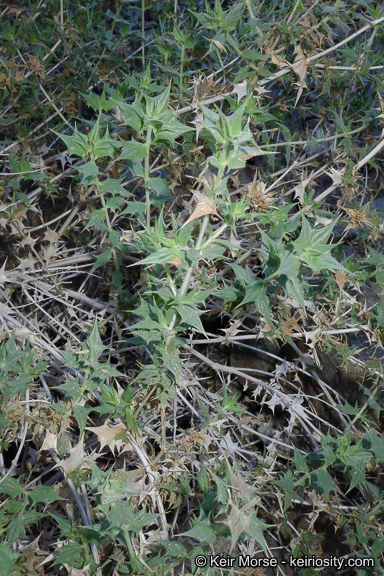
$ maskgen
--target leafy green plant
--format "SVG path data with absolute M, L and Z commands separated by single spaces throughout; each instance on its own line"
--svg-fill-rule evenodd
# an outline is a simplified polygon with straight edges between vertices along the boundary
M 197 558 L 212 555 L 233 560 L 231 575 L 240 571 L 240 558 L 250 558 L 256 571 L 278 557 L 337 557 L 369 561 L 360 574 L 377 574 L 383 567 L 382 504 L 382 358 L 383 306 L 381 178 L 382 82 L 382 8 L 374 1 L 299 3 L 256 3 L 250 0 L 214 1 L 116 2 L 112 0 L 49 2 L 44 8 L 27 0 L 22 7 L 7 4 L 2 13 L 0 79 L 2 161 L 0 221 L 0 421 L 1 565 L 5 573 L 26 575 L 41 569 L 88 575 L 199 573 L 214 576 L 222 571 L 214 566 L 197 567 Z

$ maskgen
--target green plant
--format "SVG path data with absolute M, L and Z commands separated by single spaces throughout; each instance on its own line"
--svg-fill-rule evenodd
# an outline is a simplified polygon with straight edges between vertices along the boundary
M 197 566 L 199 556 L 228 559 L 227 574 L 238 574 L 245 556 L 257 571 L 283 558 L 339 558 L 370 561 L 358 570 L 366 576 L 382 571 L 382 387 L 383 283 L 380 134 L 382 129 L 382 10 L 377 2 L 257 3 L 250 0 L 142 2 L 53 0 L 43 5 L 26 1 L 22 7 L 8 4 L 2 12 L 0 75 L 1 115 L 0 300 L 0 482 L 1 504 L 0 564 L 5 572 L 24 576 L 42 569 L 94 576 L 187 572 L 216 576 L 224 566 Z M 317 573 L 309 565 L 303 574 Z

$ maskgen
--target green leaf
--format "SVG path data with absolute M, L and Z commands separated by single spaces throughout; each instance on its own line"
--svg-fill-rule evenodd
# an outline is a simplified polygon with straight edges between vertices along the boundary
M 180 247 L 176 246 L 172 248 L 162 248 L 155 252 L 155 253 L 148 256 L 139 262 L 137 263 L 131 264 L 131 266 L 139 265 L 144 264 L 164 264 L 176 258 L 180 255 Z
M 167 556 L 171 556 L 177 558 L 183 558 L 187 556 L 187 554 L 186 547 L 181 543 L 175 540 L 171 541 L 159 540 L 159 543 L 165 548 Z
M 206 301 L 207 298 L 211 295 L 215 288 L 213 286 L 208 290 L 202 290 L 198 287 L 196 287 L 183 298 L 182 303 L 189 305 L 196 305 Z
M 303 281 L 297 276 L 291 276 L 284 282 L 282 282 L 285 292 L 287 296 L 293 298 L 300 305 L 303 310 L 305 310 L 305 306 L 303 285 Z
M 91 459 L 92 474 L 90 479 L 86 482 L 94 493 L 98 492 L 100 488 L 104 486 L 108 479 L 111 473 L 109 469 L 106 473 L 98 467 L 95 462 Z
M 183 534 L 183 536 L 188 536 L 193 538 L 200 542 L 207 544 L 213 548 L 213 546 L 217 538 L 216 533 L 211 524 L 209 520 L 202 521 L 195 519 L 193 528 Z
M 367 432 L 364 437 L 364 439 L 369 441 L 370 449 L 374 455 L 375 459 L 378 464 L 384 461 L 384 440 L 383 436 L 378 436 L 369 432 Z
M 221 24 L 221 28 L 227 33 L 233 31 L 236 27 L 242 16 L 244 5 L 243 3 L 238 3 L 233 6 L 225 15 L 223 20 Z
M 144 159 L 147 153 L 146 148 L 146 144 L 138 142 L 133 139 L 129 141 L 125 141 L 121 140 L 122 146 L 122 152 L 118 159 L 119 160 L 126 159 L 130 160 L 134 162 L 138 162 Z
M 20 554 L 16 554 L 5 541 L 0 544 L 0 576 L 8 576 L 18 569 L 15 565 L 15 560 L 20 557 Z
M 11 381 L 8 382 L 8 387 L 10 384 L 9 393 L 13 396 L 19 394 L 23 395 L 26 391 L 31 383 L 31 378 L 29 374 L 21 374 Z
M 97 322 L 95 322 L 94 326 L 91 333 L 86 340 L 84 346 L 89 349 L 89 353 L 84 354 L 84 358 L 86 358 L 89 363 L 96 364 L 100 356 L 104 350 L 108 349 L 108 346 L 103 345 L 100 336 Z
M 80 435 L 82 435 L 87 422 L 88 414 L 92 411 L 93 407 L 88 407 L 82 406 L 78 404 L 74 404 L 73 407 L 73 414 L 79 426 L 79 431 Z
M 159 120 L 168 113 L 168 105 L 170 93 L 170 86 L 168 86 L 166 90 L 161 94 L 155 97 L 150 97 L 145 94 L 146 106 L 146 116 L 151 120 Z
M 65 500 L 61 497 L 55 492 L 55 486 L 44 486 L 40 485 L 33 489 L 32 491 L 28 492 L 28 496 L 31 500 L 33 505 L 40 503 L 48 504 L 49 503 L 60 500 Z
M 218 294 L 216 294 L 218 298 L 222 299 L 224 304 L 232 302 L 235 302 L 239 300 L 241 296 L 241 291 L 234 286 L 233 285 L 229 285 L 227 286 L 223 286 L 225 287 L 216 293 Z
M 73 525 L 70 519 L 69 519 L 51 514 L 52 518 L 56 521 L 59 526 L 60 530 L 60 536 L 63 538 L 67 538 L 72 537 L 73 533 Z M 93 460 L 91 460 L 91 464 L 94 464 Z
M 114 195 L 120 195 L 124 197 L 130 196 L 132 194 L 122 186 L 123 179 L 119 179 L 111 178 L 107 177 L 106 179 L 99 183 L 99 188 L 101 192 Z
M 146 208 L 146 207 L 145 203 L 136 201 L 129 201 L 131 202 L 127 202 L 127 207 L 123 210 L 122 214 L 130 214 L 138 216 L 143 216 L 145 212 Z
M 95 162 L 91 161 L 75 168 L 82 174 L 84 180 L 88 179 L 88 178 L 92 179 L 100 175 L 101 175 L 101 173 L 98 168 Z
M 94 111 L 99 112 L 103 110 L 108 111 L 115 107 L 114 103 L 110 100 L 107 100 L 105 94 L 105 89 L 103 89 L 102 95 L 98 96 L 91 92 L 88 94 L 81 94 L 84 98 L 86 102 L 89 107 L 93 108 Z
M 240 305 L 244 305 L 250 302 L 254 303 L 256 309 L 269 323 L 271 316 L 270 303 L 269 299 L 267 295 L 267 286 L 264 282 L 260 281 L 253 281 L 251 284 L 245 287 L 245 296 Z
M 266 58 L 264 54 L 263 54 L 259 51 L 255 49 L 243 49 L 242 52 L 242 56 L 245 60 L 252 61 L 257 61 L 262 60 L 260 61 L 265 61 Z M 272 115 L 268 114 L 266 115 L 270 116 Z M 272 119 L 276 119 L 273 116 Z
M 295 252 L 302 262 L 304 262 L 315 274 L 324 269 L 331 270 L 338 270 L 348 271 L 336 259 L 331 256 L 330 252 L 334 246 L 326 243 L 328 240 L 334 226 L 334 222 L 324 228 L 312 229 L 304 215 L 302 217 L 302 228 L 298 239 L 293 243 Z
M 15 518 L 8 524 L 7 529 L 7 538 L 10 544 L 14 544 L 17 540 L 25 535 L 25 526 L 26 526 L 25 522 L 21 516 Z
M 112 260 L 112 252 L 111 250 L 107 250 L 107 251 L 101 254 L 96 256 L 96 261 L 93 266 L 91 270 L 92 272 L 98 268 L 103 266 L 105 265 Z
M 83 545 L 78 543 L 74 542 L 67 544 L 58 549 L 58 555 L 55 561 L 52 566 L 65 563 L 72 567 L 77 568 L 82 567 L 83 563 L 84 553 L 84 549 Z
M 159 196 L 166 197 L 169 199 L 173 198 L 171 194 L 170 195 L 169 185 L 167 181 L 160 177 L 155 177 L 157 178 L 149 178 L 148 181 L 149 188 L 155 191 Z
M 175 306 L 175 310 L 176 309 L 180 316 L 181 322 L 182 324 L 186 324 L 193 327 L 197 329 L 205 335 L 205 331 L 200 319 L 199 316 L 202 312 L 191 306 L 180 304 Z
M 9 496 L 13 499 L 21 495 L 26 494 L 26 491 L 21 487 L 18 479 L 10 477 L 6 477 L 0 485 L 0 492 Z
M 253 537 L 263 549 L 266 552 L 267 548 L 263 533 L 265 530 L 271 526 L 262 522 L 258 517 L 258 513 L 254 512 L 251 516 L 251 520 L 249 525 L 248 532 L 249 536 Z
M 144 123 L 144 112 L 140 104 L 137 102 L 131 105 L 126 104 L 119 100 L 113 100 L 116 106 L 121 110 L 125 117 L 122 123 L 124 125 L 133 128 L 136 132 L 140 133 L 143 127 Z
M 94 210 L 89 214 L 88 218 L 88 222 L 86 228 L 88 229 L 93 226 L 95 226 L 97 230 L 105 230 L 107 226 L 106 223 L 106 218 L 105 211 L 103 208 L 96 210 Z
M 119 196 L 115 196 L 110 198 L 106 201 L 106 207 L 112 210 L 115 211 L 121 208 L 121 207 L 125 202 L 124 198 L 123 198 Z M 119 236 L 120 238 L 120 233 L 116 232 Z
M 155 131 L 155 137 L 153 141 L 153 145 L 154 144 L 166 142 L 170 142 L 174 143 L 177 138 L 183 134 L 194 129 L 186 126 L 178 121 L 172 116 L 163 126 Z
M 332 439 L 328 437 L 327 437 L 323 440 L 319 454 L 324 458 L 325 462 L 325 466 L 329 466 L 334 463 L 336 459 L 336 455 L 334 451 L 332 443 Z
M 217 143 L 222 144 L 225 142 L 225 138 L 223 132 L 219 129 L 219 125 L 220 115 L 205 106 L 201 105 L 201 109 L 204 115 L 204 126 L 212 135 Z
M 316 490 L 317 493 L 324 496 L 327 499 L 329 496 L 330 491 L 335 490 L 335 487 L 332 478 L 326 469 L 320 467 L 320 469 L 313 471 L 310 476 L 309 483 L 310 487 Z
M 102 505 L 98 507 L 106 514 L 112 526 L 120 529 L 124 528 L 138 534 L 141 529 L 146 526 L 150 526 L 156 518 L 158 518 L 159 514 L 148 513 L 144 510 L 134 510 L 131 501 L 125 502 L 120 501 L 118 502 L 113 502 L 109 505 Z
M 65 383 L 60 385 L 56 387 L 54 387 L 63 391 L 72 399 L 81 398 L 82 394 L 82 388 L 78 379 L 76 378 L 74 381 L 70 380 L 66 377 Z
M 113 158 L 116 149 L 120 147 L 120 143 L 116 142 L 115 140 L 111 139 L 107 130 L 104 136 L 96 141 L 93 148 L 93 154 L 97 159 L 107 157 Z
M 72 136 L 63 135 L 58 133 L 54 131 L 57 136 L 63 140 L 67 147 L 68 155 L 76 155 L 82 158 L 86 157 L 88 153 L 88 140 L 87 136 L 79 132 L 75 129 Z
M 254 276 L 252 272 L 249 267 L 243 267 L 237 264 L 229 264 L 229 265 L 233 270 L 235 273 L 236 278 L 241 284 L 245 284 L 247 285 L 254 281 Z
M 217 492 L 217 501 L 222 504 L 226 504 L 228 501 L 228 485 L 218 476 L 211 471 L 211 475 L 213 478 L 216 484 Z
M 294 445 L 294 460 L 293 458 L 294 465 L 297 471 L 300 473 L 306 474 L 307 473 L 309 469 L 307 464 L 305 455 L 301 454 L 301 453 Z
M 293 479 L 293 472 L 289 469 L 280 479 L 275 482 L 278 487 L 281 488 L 284 493 L 284 510 L 287 510 L 291 505 L 293 499 L 300 499 L 296 491 L 296 485 Z

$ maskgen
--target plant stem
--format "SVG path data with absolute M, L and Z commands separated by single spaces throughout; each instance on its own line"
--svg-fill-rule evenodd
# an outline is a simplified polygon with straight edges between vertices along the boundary
M 188 269 L 183 282 L 180 292 L 180 299 L 186 294 L 193 269 L 193 264 Z M 208 216 L 204 216 L 203 220 L 198 239 L 195 246 L 195 250 L 199 250 L 201 246 L 206 229 L 208 222 Z
M 143 73 L 145 69 L 145 0 L 142 0 L 141 4 L 142 20 L 141 25 L 142 23 L 142 31 L 141 29 L 142 35 L 142 63 Z
M 95 183 L 105 215 L 105 217 L 109 233 L 111 234 L 113 231 L 113 227 L 112 227 L 108 212 L 108 208 L 106 205 L 104 197 L 100 190 L 100 183 L 98 179 L 99 178 L 96 178 Z M 112 248 L 111 251 L 115 266 L 115 268 L 118 272 L 119 268 L 119 267 L 115 248 Z
M 147 225 L 149 228 L 150 224 L 150 202 L 149 179 L 149 160 L 150 150 L 152 131 L 152 125 L 149 125 L 146 138 L 146 146 L 145 169 L 145 173 L 144 177 L 145 185 L 146 203 Z
M 125 525 L 124 527 L 123 525 L 123 532 L 130 556 L 134 556 L 135 554 L 129 535 L 128 530 Z
M 254 16 L 250 0 L 245 0 L 245 3 L 249 13 L 249 15 L 251 19 L 255 19 L 255 16 Z
M 181 54 L 180 73 L 179 84 L 180 96 L 182 99 L 183 90 L 182 92 L 183 86 L 183 71 L 185 52 L 185 47 L 186 46 L 182 45 L 181 50 Z
M 219 228 L 201 247 L 201 250 L 205 250 L 203 249 L 216 239 L 221 236 L 224 231 L 229 227 L 227 226 L 229 225 L 225 224 Z

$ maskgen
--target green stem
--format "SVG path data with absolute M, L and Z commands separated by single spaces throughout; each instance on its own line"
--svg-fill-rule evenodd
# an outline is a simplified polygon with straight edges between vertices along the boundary
M 183 284 L 182 284 L 179 295 L 180 301 L 186 293 L 188 289 L 190 279 L 194 268 L 194 263 L 188 269 L 184 278 Z M 204 216 L 198 239 L 195 246 L 195 250 L 199 250 L 202 244 L 203 239 L 208 223 L 208 216 Z M 177 320 L 177 313 L 175 312 L 170 323 L 168 327 L 168 331 L 172 332 Z M 174 334 L 170 334 L 167 339 L 166 348 L 168 348 L 170 343 L 174 340 Z
M 212 243 L 215 240 L 222 235 L 222 233 L 229 227 L 227 226 L 229 225 L 225 224 L 215 232 L 201 247 L 201 251 L 203 251 L 205 247 Z
M 113 233 L 113 229 L 109 216 L 108 211 L 103 194 L 100 190 L 100 183 L 98 179 L 99 178 L 96 178 L 95 183 L 101 202 L 104 212 L 109 234 Z M 111 248 L 111 252 L 114 262 L 116 271 L 120 269 L 119 268 L 117 256 L 115 248 Z
M 188 269 L 183 282 L 180 292 L 180 298 L 183 298 L 187 292 L 189 283 L 192 273 L 194 265 L 191 265 Z M 195 246 L 195 250 L 200 250 L 203 239 L 208 223 L 208 216 L 204 216 L 203 220 L 198 239 Z
M 251 19 L 255 19 L 255 16 L 254 16 L 250 0 L 245 0 L 245 3 L 249 13 L 249 15 Z
M 141 29 L 142 35 L 142 63 L 143 73 L 145 69 L 145 0 L 142 0 L 141 4 L 142 22 L 142 31 Z
M 183 91 L 183 70 L 185 53 L 185 49 L 184 45 L 182 45 L 181 50 L 181 56 L 180 71 L 179 88 L 180 92 L 180 96 L 182 99 Z
M 126 527 L 127 526 L 123 526 L 123 531 L 125 539 L 128 549 L 129 553 L 131 557 L 135 556 L 135 554 L 128 531 Z
M 151 205 L 150 201 L 149 180 L 149 162 L 150 150 L 152 131 L 152 125 L 149 125 L 146 138 L 146 146 L 145 169 L 145 173 L 144 178 L 145 184 L 146 204 L 147 222 L 147 226 L 150 227 L 150 205 Z
M 200 250 L 221 234 L 227 226 L 225 224 L 203 244 L 204 236 L 208 225 L 209 219 L 208 215 L 203 217 L 203 219 L 198 238 L 194 248 L 196 250 Z M 192 263 L 186 271 L 183 282 L 178 295 L 179 300 L 182 300 L 188 290 L 189 284 L 195 263 Z M 169 325 L 167 330 L 171 333 L 167 336 L 166 348 L 168 348 L 170 343 L 174 340 L 175 336 L 172 332 L 175 326 L 177 318 L 177 313 L 175 312 Z M 218 191 L 225 171 L 225 167 L 220 168 L 216 177 L 213 193 L 215 199 Z M 224 149 L 229 145 L 225 144 Z

